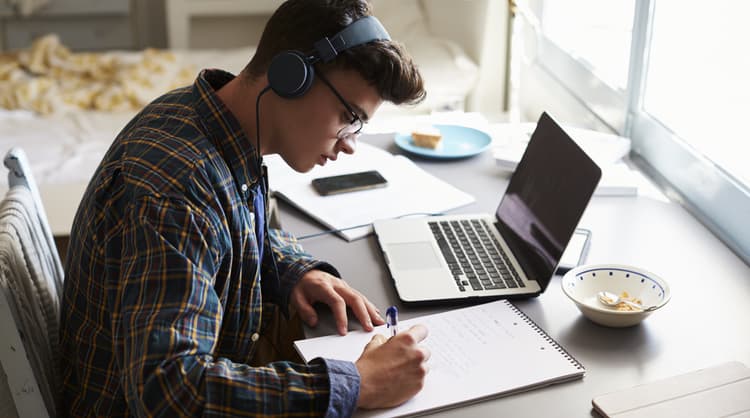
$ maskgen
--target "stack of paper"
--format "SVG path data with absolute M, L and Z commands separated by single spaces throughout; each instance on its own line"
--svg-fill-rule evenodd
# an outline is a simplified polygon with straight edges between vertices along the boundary
M 645 180 L 638 172 L 629 168 L 626 164 L 621 162 L 621 163 L 607 165 L 602 167 L 602 177 L 594 193 L 595 196 L 634 196 L 638 194 L 639 186 L 643 184 Z
M 631 418 L 668 417 L 747 417 L 750 410 L 750 399 L 747 395 L 750 391 L 750 369 L 741 362 L 733 361 L 671 377 L 595 397 L 592 401 L 595 410 L 605 417 Z
M 620 162 L 628 155 L 631 147 L 631 141 L 627 138 L 612 134 L 568 126 L 562 127 L 578 145 L 601 167 Z M 493 154 L 499 167 L 513 171 L 521 158 L 536 127 L 536 123 L 523 123 L 517 124 L 507 123 L 493 125 L 491 129 L 492 136 L 496 139 L 497 143 L 493 150 Z
M 349 241 L 366 236 L 372 232 L 371 223 L 375 220 L 414 215 L 423 215 L 439 213 L 466 205 L 475 201 L 474 197 L 427 173 L 406 157 L 394 155 L 359 140 L 357 151 L 352 155 L 340 154 L 338 161 L 332 161 L 322 167 L 317 166 L 308 173 L 298 173 L 289 168 L 283 160 L 276 155 L 264 158 L 268 167 L 270 188 L 275 193 L 329 228 L 336 230 L 362 225 L 360 227 L 338 232 L 340 236 Z M 378 170 L 388 182 L 387 187 L 327 196 L 321 196 L 312 187 L 311 180 L 315 178 L 363 171 Z
M 630 151 L 630 140 L 620 136 L 567 126 L 563 128 L 571 137 L 602 169 L 602 177 L 594 195 L 599 196 L 633 196 L 638 194 L 638 187 L 645 182 L 638 173 L 630 169 L 623 161 Z M 522 123 L 520 124 L 502 124 L 494 125 L 491 131 L 498 143 L 493 149 L 493 155 L 497 164 L 501 169 L 512 172 L 520 161 L 524 153 L 531 135 L 536 127 L 536 123 Z

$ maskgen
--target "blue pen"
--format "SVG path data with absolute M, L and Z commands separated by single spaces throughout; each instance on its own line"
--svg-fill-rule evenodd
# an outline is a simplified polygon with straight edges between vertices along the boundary
M 391 336 L 395 336 L 398 332 L 397 328 L 398 322 L 398 309 L 394 306 L 390 306 L 386 311 L 386 323 L 387 327 L 391 329 Z

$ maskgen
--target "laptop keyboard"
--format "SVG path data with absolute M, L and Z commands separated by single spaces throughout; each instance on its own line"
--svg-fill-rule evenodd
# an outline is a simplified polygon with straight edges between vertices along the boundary
M 487 221 L 471 220 L 428 222 L 430 228 L 450 269 L 456 283 L 460 291 L 465 291 L 468 286 L 477 291 L 510 288 L 525 287 L 509 258 L 493 235 L 489 232 L 492 227 Z

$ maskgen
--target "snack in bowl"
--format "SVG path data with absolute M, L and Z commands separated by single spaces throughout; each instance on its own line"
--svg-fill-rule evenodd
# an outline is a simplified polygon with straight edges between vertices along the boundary
M 441 144 L 442 135 L 438 129 L 433 126 L 429 126 L 431 127 L 426 127 L 415 129 L 411 134 L 414 145 L 419 147 L 435 149 Z
M 655 274 L 643 269 L 633 266 L 614 264 L 582 265 L 570 270 L 563 277 L 561 283 L 564 294 L 570 298 L 585 317 L 598 324 L 611 327 L 626 327 L 638 324 L 656 310 L 664 306 L 671 299 L 671 292 L 669 286 L 665 280 Z M 604 301 L 600 301 L 599 296 L 602 292 L 609 292 L 616 300 L 619 296 L 620 303 L 610 307 Z M 635 308 L 625 301 L 632 302 L 646 309 Z
M 619 296 L 620 302 L 613 306 L 614 309 L 620 311 L 639 311 L 644 309 L 638 309 L 633 303 L 642 307 L 642 302 L 640 298 L 630 297 L 627 291 L 623 291 Z M 616 301 L 612 300 L 607 302 L 607 304 L 610 305 Z M 604 296 L 600 296 L 601 299 Z M 631 301 L 632 303 L 627 303 Z

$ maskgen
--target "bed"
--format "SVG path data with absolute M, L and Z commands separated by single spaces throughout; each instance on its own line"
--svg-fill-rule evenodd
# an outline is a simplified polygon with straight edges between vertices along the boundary
M 39 101 L 41 88 L 32 86 L 29 93 L 36 93 L 36 109 L 31 108 L 10 110 L 0 108 L 0 151 L 4 152 L 15 146 L 22 147 L 28 156 L 48 214 L 53 234 L 60 236 L 68 235 L 75 211 L 92 174 L 116 135 L 137 112 L 139 106 L 118 104 L 118 100 L 107 110 L 90 106 L 86 108 L 61 104 L 55 100 Z M 228 50 L 180 51 L 169 52 L 176 73 L 183 70 L 186 74 L 160 86 L 156 83 L 151 92 L 140 92 L 142 101 L 146 102 L 173 87 L 176 80 L 182 85 L 191 83 L 200 68 L 214 67 L 226 69 L 235 73 L 242 69 L 254 52 L 254 48 L 247 47 Z M 141 61 L 146 51 L 134 52 L 113 52 L 106 54 L 108 58 L 116 58 L 122 62 L 131 63 Z M 19 88 L 0 78 L 0 88 Z M 60 105 L 63 109 L 49 109 Z

